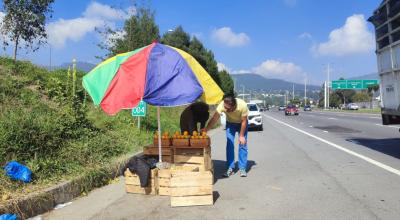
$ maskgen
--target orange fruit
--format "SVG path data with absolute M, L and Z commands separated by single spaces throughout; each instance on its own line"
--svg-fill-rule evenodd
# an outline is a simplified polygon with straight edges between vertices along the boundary
M 188 135 L 189 134 L 188 131 L 184 131 L 183 135 Z
M 198 132 L 197 131 L 193 131 L 193 136 L 197 136 L 198 134 Z

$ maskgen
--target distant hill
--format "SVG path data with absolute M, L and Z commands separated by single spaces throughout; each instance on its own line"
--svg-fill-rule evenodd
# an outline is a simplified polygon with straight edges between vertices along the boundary
M 244 86 L 247 91 L 248 89 L 253 90 L 262 90 L 267 92 L 271 91 L 274 92 L 287 90 L 292 91 L 293 87 L 293 83 L 295 91 L 304 91 L 304 84 L 302 84 L 294 83 L 278 79 L 269 79 L 261 76 L 257 74 L 247 73 L 249 74 L 233 74 L 231 75 L 234 80 L 236 80 L 236 85 L 238 89 L 241 89 L 241 85 L 245 85 Z M 320 90 L 322 86 L 311 85 L 307 85 L 307 89 L 310 90 Z
M 84 72 L 90 72 L 96 65 L 91 63 L 85 62 L 77 62 L 76 64 L 76 68 Z M 59 66 L 52 66 L 51 68 L 52 70 L 59 69 L 68 69 L 69 65 L 70 66 L 72 67 L 72 63 L 64 63 Z M 50 68 L 49 66 L 45 66 L 46 69 L 50 70 Z
M 379 79 L 379 74 L 377 73 L 370 73 L 372 74 L 368 74 L 360 76 L 348 78 L 346 79 L 350 80 L 354 80 L 369 79 Z
M 96 65 L 91 63 L 85 62 L 77 62 L 76 64 L 76 68 L 79 70 L 86 72 L 87 72 L 91 71 L 95 66 L 96 68 Z M 64 63 L 60 65 L 60 69 L 61 68 L 67 69 L 70 65 L 72 68 L 72 63 Z

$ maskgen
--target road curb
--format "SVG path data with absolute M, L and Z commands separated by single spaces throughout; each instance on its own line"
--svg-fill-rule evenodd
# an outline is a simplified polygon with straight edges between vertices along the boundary
M 46 189 L 40 192 L 29 194 L 25 197 L 17 200 L 10 200 L 5 204 L 0 206 L 0 214 L 5 213 L 13 213 L 18 215 L 19 219 L 24 219 L 36 216 L 52 210 L 56 205 L 65 203 L 70 201 L 77 197 L 81 196 L 82 194 L 87 193 L 94 189 L 108 184 L 110 180 L 122 175 L 125 167 L 131 157 L 142 155 L 142 151 L 130 156 L 124 156 L 106 166 L 90 171 L 84 175 L 61 183 Z

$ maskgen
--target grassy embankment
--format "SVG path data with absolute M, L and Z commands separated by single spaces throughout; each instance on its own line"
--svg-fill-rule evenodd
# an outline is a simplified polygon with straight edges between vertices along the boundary
M 100 109 L 93 106 L 90 97 L 86 96 L 81 84 L 82 72 L 77 73 L 75 78 L 72 70 L 68 75 L 68 70 L 56 70 L 51 72 L 27 62 L 19 62 L 15 65 L 10 58 L 0 58 L 0 166 L 4 166 L 9 160 L 15 160 L 28 166 L 34 174 L 34 179 L 32 183 L 26 184 L 10 180 L 0 170 L 0 203 L 34 191 L 39 190 L 59 182 L 89 173 L 95 175 L 97 170 L 107 165 L 120 157 L 140 151 L 142 146 L 151 142 L 152 134 L 157 127 L 156 108 L 149 106 L 147 115 L 142 121 L 142 130 L 137 129 L 137 123 L 127 110 L 123 111 L 112 117 L 107 115 Z M 179 108 L 163 108 L 161 112 L 162 127 L 169 131 L 178 130 L 179 115 L 183 109 Z

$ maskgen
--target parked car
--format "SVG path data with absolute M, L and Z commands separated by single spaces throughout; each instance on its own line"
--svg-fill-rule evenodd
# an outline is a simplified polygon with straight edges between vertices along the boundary
M 285 113 L 286 117 L 288 115 L 299 115 L 299 111 L 297 107 L 294 105 L 288 105 L 285 110 Z
M 280 106 L 279 106 L 278 110 L 280 111 L 284 111 L 286 107 L 282 105 Z
M 307 105 L 305 106 L 304 107 L 304 111 L 311 111 L 311 106 Z
M 359 106 L 354 103 L 349 103 L 346 107 L 346 109 L 351 110 L 358 110 L 359 108 Z
M 261 131 L 263 130 L 263 120 L 259 107 L 255 104 L 248 104 L 249 113 L 248 116 L 248 122 L 249 128 L 255 128 Z

